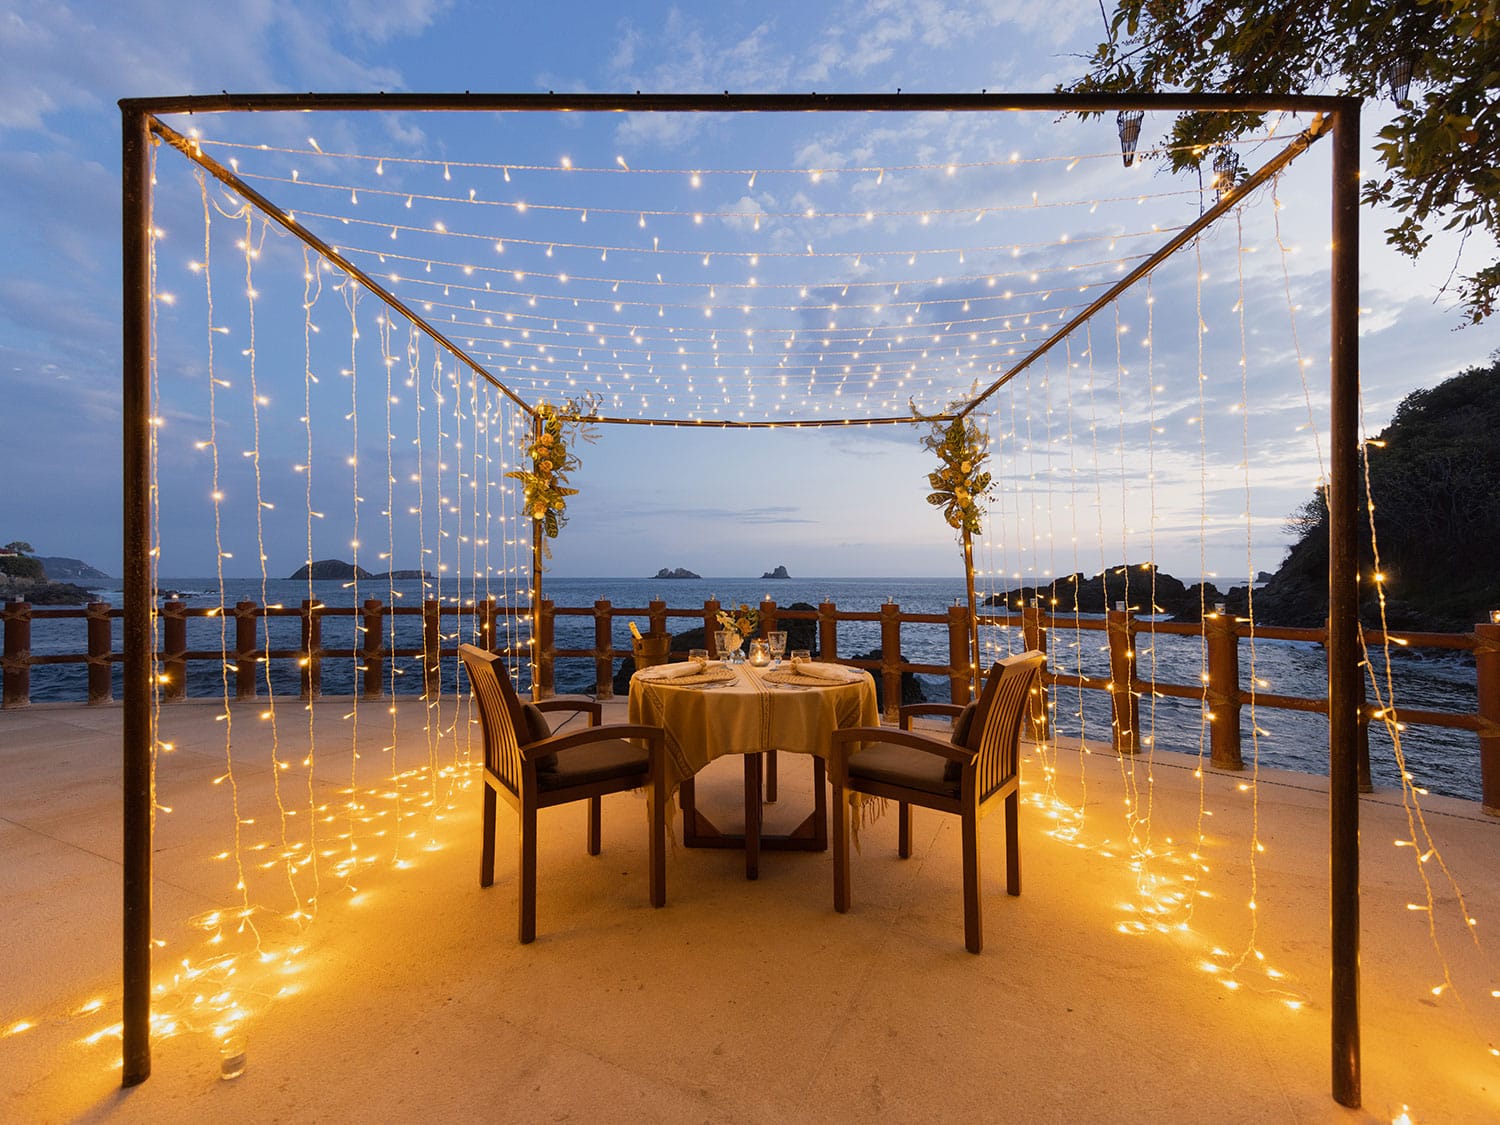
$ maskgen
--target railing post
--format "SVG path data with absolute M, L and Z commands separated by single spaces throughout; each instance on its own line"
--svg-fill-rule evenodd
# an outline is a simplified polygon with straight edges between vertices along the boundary
M 901 624 L 899 616 L 899 607 L 895 602 L 888 601 L 880 606 L 881 656 L 881 677 L 883 682 L 884 716 L 887 720 L 895 720 L 898 716 L 902 698 L 901 649 Z
M 321 670 L 323 654 L 322 637 L 322 616 L 323 602 L 304 598 L 301 605 L 301 641 L 302 657 L 301 680 L 301 698 L 310 702 L 321 697 Z
M 540 700 L 552 697 L 555 693 L 555 601 L 543 598 L 539 604 L 538 620 L 534 623 L 533 650 L 537 679 L 532 688 L 533 699 Z
M 1478 700 L 1481 788 L 1481 801 L 1484 813 L 1500 817 L 1500 623 L 1482 623 L 1474 626 L 1477 642 L 1475 653 Z
M 361 647 L 363 670 L 363 696 L 367 698 L 378 698 L 382 695 L 383 663 L 381 652 L 383 624 L 382 603 L 379 598 L 366 598 L 361 611 L 361 620 L 363 631 L 363 643 Z
M 818 655 L 824 660 L 836 660 L 838 648 L 838 624 L 836 616 L 836 606 L 833 602 L 823 601 L 818 606 Z
M 237 699 L 255 698 L 257 692 L 256 675 L 256 645 L 257 641 L 256 616 L 257 603 L 250 601 L 241 601 L 236 604 L 234 612 L 236 620 L 235 636 L 236 694 Z
M 613 668 L 612 603 L 606 599 L 596 599 L 594 606 L 594 633 L 596 697 L 600 699 L 613 699 Z
M 1238 623 L 1232 614 L 1216 611 L 1205 616 L 1203 621 L 1208 677 L 1205 689 L 1205 699 L 1208 711 L 1212 767 L 1225 770 L 1242 770 L 1241 723 L 1242 701 L 1240 686 L 1238 635 Z
M 1032 604 L 1022 608 L 1022 628 L 1024 649 L 1047 652 L 1047 629 L 1043 622 L 1043 611 L 1033 599 Z M 1032 715 L 1032 730 L 1034 739 L 1039 742 L 1048 739 L 1050 713 L 1048 690 L 1045 680 L 1045 664 L 1042 676 L 1037 677 Z
M 185 699 L 187 692 L 187 663 L 185 654 L 187 649 L 185 605 L 176 597 L 167 599 L 162 605 L 160 611 L 163 627 L 162 667 L 165 679 L 162 694 L 165 699 L 175 701 Z
M 777 603 L 768 597 L 760 603 L 759 613 L 761 626 L 761 634 L 764 638 L 771 632 L 777 630 Z
M 86 611 L 88 686 L 88 701 L 90 705 L 112 702 L 111 663 L 112 642 L 108 602 L 96 602 L 87 603 Z
M 440 603 L 435 599 L 424 599 L 422 607 L 423 663 L 424 698 L 431 700 L 438 698 L 441 693 L 441 632 Z
M 966 608 L 956 604 L 947 609 L 948 620 L 950 701 L 962 705 L 970 701 L 972 677 L 968 672 L 967 666 L 972 659 L 970 649 L 970 619 Z
M 705 646 L 709 651 L 711 659 L 718 659 L 721 655 L 718 650 L 716 634 L 719 628 L 716 615 L 720 612 L 721 605 L 716 598 L 710 598 L 704 602 L 703 616 L 705 631 Z
M 497 603 L 492 595 L 477 603 L 475 610 L 478 632 L 478 646 L 491 653 L 499 651 L 499 631 L 497 627 Z
M 652 598 L 648 604 L 648 616 L 649 632 L 656 634 L 667 634 L 667 603 L 659 598 Z
M 1106 612 L 1106 626 L 1108 634 L 1113 743 L 1117 754 L 1134 755 L 1139 749 L 1139 712 L 1135 678 L 1134 647 L 1131 629 L 1131 613 L 1124 608 Z
M 15 601 L 6 605 L 0 613 L 4 623 L 3 692 L 3 709 L 23 708 L 29 705 L 30 679 L 31 605 L 24 601 Z

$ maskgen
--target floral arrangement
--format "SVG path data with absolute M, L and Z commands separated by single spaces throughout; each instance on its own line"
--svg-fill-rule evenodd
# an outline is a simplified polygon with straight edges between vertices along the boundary
M 533 468 L 509 472 L 505 476 L 522 481 L 524 508 L 534 521 L 541 522 L 546 538 L 556 538 L 567 521 L 566 510 L 567 497 L 578 494 L 578 489 L 568 486 L 568 474 L 580 467 L 580 459 L 568 447 L 568 431 L 573 430 L 585 440 L 592 441 L 595 436 L 587 418 L 593 413 L 594 403 L 591 397 L 581 403 L 573 400 L 564 403 L 565 411 L 544 400 L 535 407 L 535 416 L 540 424 L 526 450 Z
M 759 612 L 746 604 L 742 604 L 736 608 L 718 612 L 717 619 L 721 628 L 735 632 L 743 639 L 753 636 L 759 628 Z
M 975 422 L 967 417 L 946 422 L 931 419 L 932 432 L 922 440 L 924 447 L 936 454 L 942 463 L 940 470 L 927 474 L 931 491 L 927 498 L 930 504 L 944 509 L 944 516 L 950 527 L 976 535 L 981 532 L 980 504 L 993 490 L 992 475 L 982 469 L 988 458 L 986 437 Z

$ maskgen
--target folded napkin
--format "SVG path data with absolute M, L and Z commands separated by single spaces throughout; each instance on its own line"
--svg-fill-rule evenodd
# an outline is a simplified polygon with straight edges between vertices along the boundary
M 641 678 L 651 680 L 666 680 L 702 674 L 706 668 L 706 661 L 690 659 L 684 662 L 668 664 L 642 670 L 639 674 Z
M 824 679 L 835 682 L 848 682 L 857 677 L 858 673 L 835 664 L 817 663 L 810 661 L 797 661 L 792 663 L 791 667 L 798 675 L 810 678 Z

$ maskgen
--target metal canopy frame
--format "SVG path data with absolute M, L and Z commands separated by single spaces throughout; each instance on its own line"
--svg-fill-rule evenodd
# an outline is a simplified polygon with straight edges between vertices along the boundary
M 419 315 L 332 247 L 286 217 L 274 204 L 159 119 L 159 115 L 313 111 L 558 113 L 1031 112 L 1102 114 L 1108 111 L 1300 112 L 1314 115 L 1312 124 L 1271 160 L 995 380 L 955 415 L 966 416 L 1007 383 L 1326 134 L 1332 136 L 1330 297 L 1330 436 L 1328 626 L 1330 793 L 1331 1092 L 1340 1105 L 1361 1105 L 1359 1002 L 1358 712 L 1361 693 L 1357 615 L 1359 163 L 1360 99 L 1350 97 L 1171 94 L 729 94 L 280 93 L 195 95 L 122 99 L 122 340 L 124 629 L 123 634 L 123 1086 L 137 1085 L 150 1075 L 152 749 L 155 739 L 151 676 L 153 599 L 150 544 L 151 178 L 149 155 L 153 134 L 172 145 L 381 298 L 458 360 L 533 415 L 530 405 Z M 601 423 L 767 428 L 771 421 L 598 419 Z M 852 419 L 773 423 L 779 427 L 848 425 Z M 909 424 L 910 418 L 857 419 L 858 424 Z

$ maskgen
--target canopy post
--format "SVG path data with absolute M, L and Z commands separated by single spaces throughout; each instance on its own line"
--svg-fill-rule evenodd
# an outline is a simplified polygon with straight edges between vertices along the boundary
M 131 1087 L 144 1081 L 151 1073 L 150 1029 L 152 788 L 152 564 L 150 548 L 151 505 L 150 332 L 150 144 L 148 114 L 137 109 L 122 108 L 122 261 L 123 569 L 122 984 L 122 1086 Z
M 1337 1102 L 1348 1107 L 1361 1106 L 1359 998 L 1359 718 L 1362 693 L 1358 608 L 1358 453 L 1359 139 L 1360 111 L 1357 99 L 1334 115 L 1332 202 L 1330 429 L 1328 636 L 1330 772 L 1330 889 L 1332 1094 Z
M 532 508 L 532 523 L 531 626 L 528 638 L 528 645 L 531 676 L 531 693 L 533 699 L 541 699 L 540 661 L 541 655 L 538 640 L 543 589 L 543 538 L 547 532 L 544 519 L 535 518 L 535 508 Z M 537 448 L 544 429 L 541 416 L 533 411 L 531 418 L 531 449 Z
M 973 552 L 971 531 L 965 525 L 962 533 L 966 587 L 968 603 L 971 666 L 969 680 L 974 699 L 978 697 L 978 689 L 981 677 L 981 649 L 979 637 L 976 594 L 974 578 Z

